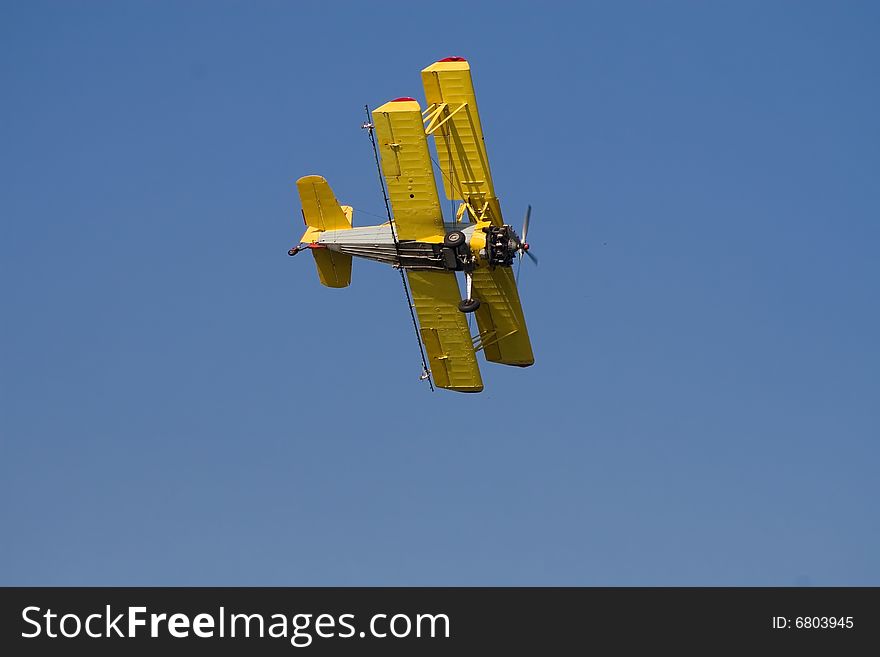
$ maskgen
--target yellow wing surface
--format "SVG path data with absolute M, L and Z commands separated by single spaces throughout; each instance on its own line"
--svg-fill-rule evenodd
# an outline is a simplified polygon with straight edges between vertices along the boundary
M 447 198 L 468 203 L 471 214 L 501 226 L 502 221 L 494 189 L 479 115 L 476 102 L 469 63 L 461 58 L 449 58 L 430 65 L 421 72 L 428 107 L 425 112 L 425 132 L 434 136 L 445 190 Z
M 386 103 L 372 112 L 373 121 L 383 175 L 387 185 L 398 239 L 434 243 L 442 242 L 445 233 L 440 203 L 420 107 L 417 101 L 410 99 L 399 99 Z M 483 385 L 466 317 L 457 307 L 461 297 L 455 274 L 450 271 L 417 271 L 407 270 L 407 274 L 420 329 L 420 336 L 426 350 L 433 379 L 436 386 L 462 392 L 481 392 Z
M 463 201 L 472 218 L 502 225 L 503 221 L 492 180 L 468 62 L 457 58 L 434 63 L 421 72 L 428 105 L 424 113 L 416 100 L 405 98 L 387 103 L 371 112 L 383 174 L 388 188 L 398 239 L 434 243 L 442 242 L 445 232 L 439 198 L 427 138 L 428 133 L 434 135 L 446 197 Z M 461 296 L 455 273 L 450 271 L 406 271 L 420 327 L 420 336 L 426 349 L 433 378 L 437 386 L 463 392 L 480 392 L 483 385 L 466 316 L 457 309 Z M 508 365 L 527 366 L 535 363 L 519 297 L 511 270 L 504 267 L 478 267 L 473 274 L 474 296 L 482 301 L 476 315 L 480 333 L 479 342 L 488 360 Z
M 476 313 L 480 335 L 480 339 L 486 359 L 493 362 L 524 367 L 534 364 L 534 357 L 520 300 L 511 267 L 497 267 L 493 269 L 486 267 L 479 267 L 473 273 L 474 296 L 480 300 L 481 304 Z
M 434 63 L 421 71 L 428 106 L 425 112 L 425 132 L 434 136 L 446 194 L 449 199 L 465 201 L 473 217 L 499 225 L 503 224 L 499 202 L 496 197 L 475 96 L 469 62 L 459 58 L 449 58 Z M 516 285 L 511 269 L 506 267 L 479 267 L 473 273 L 474 296 L 482 302 L 476 313 L 482 346 L 487 360 L 509 365 L 528 366 L 535 362 Z
M 399 99 L 386 103 L 372 112 L 375 134 L 381 158 L 381 166 L 391 202 L 398 239 L 435 243 L 442 242 L 444 234 L 442 214 L 419 103 L 411 99 Z
M 458 310 L 460 295 L 459 287 L 454 273 L 450 271 L 416 271 L 408 270 L 407 274 L 412 295 L 419 321 L 421 338 L 426 349 L 433 378 L 436 386 L 462 392 L 481 392 L 483 385 L 467 321 L 466 315 Z

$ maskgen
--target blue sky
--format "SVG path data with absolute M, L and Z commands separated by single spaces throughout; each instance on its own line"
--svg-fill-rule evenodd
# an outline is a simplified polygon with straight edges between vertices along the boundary
M 751 2 L 491 3 L 445 12 L 425 3 L 7 2 L 0 4 L 0 254 L 3 320 L 0 324 L 0 585 L 880 585 L 880 520 L 878 516 L 880 149 L 880 10 L 875 3 Z M 484 364 L 485 393 L 470 396 L 427 389 L 397 273 L 372 262 L 356 261 L 350 289 L 321 288 L 309 257 L 286 257 L 302 228 L 294 180 L 312 172 L 327 176 L 339 199 L 355 207 L 355 225 L 376 223 L 383 210 L 362 110 L 401 95 L 422 98 L 420 68 L 451 54 L 470 59 L 495 183 L 507 220 L 518 226 L 528 203 L 533 206 L 530 240 L 541 266 L 522 270 L 521 293 L 538 362 L 528 370 Z

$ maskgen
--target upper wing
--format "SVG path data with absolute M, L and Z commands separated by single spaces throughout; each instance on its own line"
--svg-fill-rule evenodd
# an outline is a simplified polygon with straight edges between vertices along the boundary
M 449 58 L 430 65 L 421 72 L 427 103 L 425 132 L 434 135 L 447 198 L 469 202 L 473 213 L 496 223 L 502 223 L 492 180 L 468 62 L 460 58 Z
M 473 273 L 474 296 L 482 301 L 476 312 L 482 346 L 487 360 L 500 363 L 525 367 L 534 364 L 534 358 L 522 308 L 511 267 L 479 267 Z
M 398 239 L 440 243 L 444 235 L 442 215 L 419 103 L 411 99 L 399 99 L 387 103 L 371 112 L 381 158 L 382 171 L 388 188 Z
M 450 271 L 406 271 L 419 321 L 421 338 L 426 348 L 434 381 L 437 386 L 463 392 L 481 392 L 483 385 L 466 317 L 457 307 L 460 300 L 460 292 L 455 274 Z

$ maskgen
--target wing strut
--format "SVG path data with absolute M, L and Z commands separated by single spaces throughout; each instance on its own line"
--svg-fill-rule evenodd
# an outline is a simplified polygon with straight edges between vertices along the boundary
M 365 105 L 367 120 L 361 127 L 368 130 L 376 164 L 387 215 L 395 247 L 398 263 L 401 262 L 399 244 L 394 223 L 391 214 L 388 196 L 385 188 L 374 132 L 374 126 L 372 122 L 369 106 Z M 419 347 L 423 368 L 420 379 L 428 381 L 431 391 L 435 390 L 422 343 L 414 310 L 414 306 L 404 272 L 404 267 L 398 264 L 397 268 L 400 274 L 415 333 Z

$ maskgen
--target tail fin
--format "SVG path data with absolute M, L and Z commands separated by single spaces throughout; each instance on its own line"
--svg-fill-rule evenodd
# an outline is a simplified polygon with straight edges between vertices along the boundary
M 304 218 L 306 225 L 319 231 L 346 229 L 351 229 L 351 213 L 346 214 L 336 199 L 334 194 L 328 183 L 322 176 L 310 175 L 297 180 L 297 187 L 301 200 Z
M 349 286 L 351 279 L 351 269 L 352 257 L 317 245 L 320 234 L 325 231 L 352 229 L 352 208 L 348 206 L 340 206 L 330 186 L 322 176 L 312 175 L 300 178 L 296 183 L 302 205 L 303 218 L 308 228 L 300 241 L 315 246 L 311 249 L 315 259 L 320 281 L 325 286 L 339 288 Z

